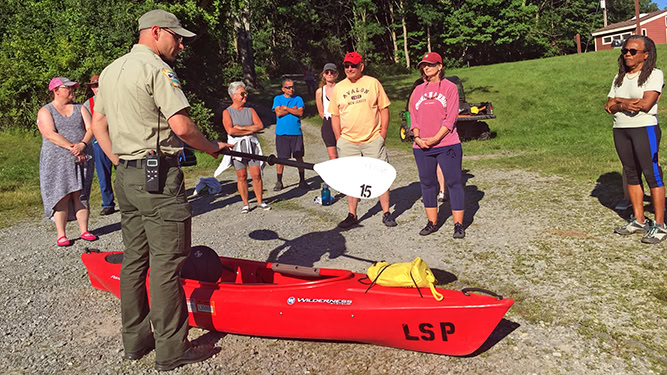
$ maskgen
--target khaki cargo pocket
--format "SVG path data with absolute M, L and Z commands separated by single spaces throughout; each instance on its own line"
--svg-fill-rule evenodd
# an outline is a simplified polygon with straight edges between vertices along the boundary
M 181 169 L 176 167 L 172 167 L 162 172 L 166 175 L 163 190 L 164 194 L 171 196 L 177 196 L 184 191 L 184 175 Z
M 163 224 L 163 230 L 161 230 L 161 239 L 164 249 L 173 249 L 173 253 L 188 255 L 190 251 L 191 239 L 191 225 L 192 209 L 190 203 L 178 203 L 166 205 L 158 209 L 159 214 Z

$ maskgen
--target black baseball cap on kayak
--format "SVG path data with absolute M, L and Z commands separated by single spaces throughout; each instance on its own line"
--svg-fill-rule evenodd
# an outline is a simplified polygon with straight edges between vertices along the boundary
M 191 249 L 191 253 L 184 263 L 180 272 L 180 277 L 187 279 L 192 279 L 207 282 L 217 282 L 222 275 L 223 267 L 218 255 L 212 248 L 205 246 L 193 246 Z

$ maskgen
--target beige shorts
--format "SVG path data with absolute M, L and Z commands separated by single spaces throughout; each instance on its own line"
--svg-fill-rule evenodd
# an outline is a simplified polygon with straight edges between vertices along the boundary
M 371 157 L 388 162 L 388 157 L 383 138 L 379 136 L 367 144 L 357 144 L 349 142 L 342 137 L 338 139 L 337 143 L 338 157 L 360 156 Z

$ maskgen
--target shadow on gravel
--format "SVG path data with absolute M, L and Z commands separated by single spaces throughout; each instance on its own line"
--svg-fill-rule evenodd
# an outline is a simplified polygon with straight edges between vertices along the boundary
M 221 182 L 222 190 L 216 194 L 205 194 L 193 196 L 194 188 L 186 190 L 186 195 L 192 207 L 192 217 L 197 216 L 211 211 L 215 209 L 224 207 L 231 204 L 241 201 L 241 198 L 237 191 L 237 185 L 235 180 L 222 180 Z M 251 190 L 248 195 L 254 197 L 254 195 Z M 226 197 L 225 199 L 218 199 L 221 197 Z
M 462 357 L 475 357 L 487 351 L 515 330 L 520 327 L 520 324 L 503 318 L 492 332 L 485 342 L 482 345 L 482 346 L 472 353 Z
M 284 243 L 272 250 L 266 260 L 267 262 L 284 263 L 307 267 L 311 267 L 322 258 L 324 254 L 329 253 L 329 259 L 333 259 L 337 258 L 345 253 L 345 238 L 340 233 L 340 229 L 336 228 L 334 229 L 325 231 L 308 233 L 291 240 L 290 239 L 282 238 L 276 232 L 266 229 L 261 229 L 250 232 L 248 236 L 254 240 L 264 241 L 269 240 L 280 240 Z
M 439 287 L 457 281 L 458 279 L 455 275 L 447 271 L 442 270 L 435 268 L 431 268 L 431 270 L 433 274 L 437 280 L 437 286 Z
M 413 206 L 421 197 L 421 186 L 419 182 L 411 182 L 409 185 L 390 190 L 390 211 L 392 211 L 392 205 L 393 207 L 393 218 L 395 219 Z M 369 209 L 365 214 L 359 217 L 359 222 L 360 222 L 382 212 L 382 209 L 378 199 L 376 204 Z
M 464 187 L 465 211 L 463 221 L 464 228 L 468 228 L 474 221 L 474 218 L 480 207 L 479 203 L 483 198 L 485 194 L 482 190 L 481 192 L 476 185 L 469 185 L 467 184 L 470 179 L 475 177 L 469 170 L 465 169 L 462 172 L 462 182 Z M 439 206 L 438 215 L 437 228 L 440 229 L 451 215 L 451 204 L 449 198 Z
M 121 230 L 121 226 L 120 221 L 114 223 L 103 226 L 90 231 L 92 233 L 98 236 L 102 236 L 108 234 Z
M 193 340 L 192 343 L 196 345 L 209 344 L 214 346 L 223 338 L 228 335 L 227 333 L 215 331 L 209 331 L 201 336 Z
M 346 249 L 345 238 L 341 235 L 339 227 L 331 230 L 308 233 L 291 240 L 282 238 L 275 231 L 269 230 L 255 230 L 250 233 L 249 237 L 255 240 L 273 240 L 278 239 L 284 241 L 284 243 L 272 250 L 269 254 L 266 261 L 290 264 L 311 267 L 322 258 L 324 254 L 328 253 L 330 260 L 344 255 Z M 367 262 L 374 263 L 375 261 L 350 256 L 351 258 Z
M 632 207 L 622 210 L 615 210 L 616 205 L 624 199 L 623 184 L 622 174 L 618 172 L 608 172 L 598 177 L 596 185 L 591 192 L 590 196 L 598 199 L 601 205 L 615 212 L 619 217 L 628 218 L 632 213 Z M 649 196 L 645 195 L 643 200 L 650 203 L 644 209 L 650 212 L 655 213 Z
M 193 217 L 242 201 L 237 189 L 237 184 L 236 180 L 221 180 L 222 190 L 216 194 L 205 194 L 192 197 L 195 188 L 186 190 L 186 194 L 192 206 L 193 212 Z M 285 186 L 282 193 L 268 197 L 264 194 L 264 200 L 268 203 L 273 203 L 294 198 L 298 198 L 320 188 L 322 180 L 318 175 L 307 179 L 306 180 L 310 187 L 309 189 L 302 189 L 298 188 L 298 181 L 295 181 L 291 184 Z M 248 198 L 250 202 L 257 200 L 253 190 L 252 180 L 248 180 L 249 192 Z M 269 186 L 263 185 L 264 192 L 273 188 L 273 186 Z M 256 208 L 256 204 L 251 206 L 251 210 Z M 219 198 L 226 197 L 223 199 Z
M 291 181 L 285 179 L 285 176 L 283 180 L 284 187 L 281 193 L 273 196 L 269 198 L 267 198 L 267 202 L 278 202 L 291 199 L 300 197 L 310 193 L 311 192 L 319 189 L 323 181 L 320 176 L 312 176 L 314 177 L 307 178 L 306 181 L 310 187 L 307 189 L 302 189 L 298 187 L 298 179 Z M 267 186 L 266 189 L 272 189 L 274 186 Z

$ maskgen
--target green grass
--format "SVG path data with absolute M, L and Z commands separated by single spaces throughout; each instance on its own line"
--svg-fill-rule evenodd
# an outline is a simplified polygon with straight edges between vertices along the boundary
M 0 213 L 0 228 L 8 226 L 27 217 L 40 215 L 41 210 L 41 199 L 39 185 L 39 157 L 41 146 L 41 137 L 31 133 L 13 132 L 0 133 Z
M 618 50 L 613 50 L 481 67 L 455 70 L 447 73 L 458 75 L 463 81 L 469 101 L 492 101 L 497 119 L 488 121 L 491 130 L 497 134 L 493 140 L 468 142 L 464 146 L 465 154 L 480 154 L 510 151 L 519 154 L 512 157 L 488 159 L 482 159 L 481 164 L 533 170 L 549 175 L 553 174 L 571 177 L 580 181 L 594 181 L 606 172 L 621 170 L 613 143 L 612 132 L 613 117 L 603 110 L 612 79 L 617 69 Z M 667 61 L 667 45 L 659 45 L 658 50 L 658 61 Z M 664 122 L 664 104 L 659 119 Z
M 464 144 L 464 155 L 479 155 L 511 152 L 513 156 L 480 159 L 477 165 L 525 169 L 545 174 L 567 176 L 579 181 L 594 181 L 605 173 L 620 170 L 620 164 L 614 148 L 612 136 L 612 116 L 603 111 L 612 79 L 617 69 L 618 50 L 613 50 L 543 59 L 451 70 L 446 74 L 460 76 L 469 102 L 491 101 L 497 118 L 487 122 L 495 138 L 487 141 L 471 141 Z M 388 146 L 408 149 L 412 145 L 401 143 L 398 136 L 400 125 L 400 112 L 405 111 L 405 105 L 414 81 L 419 75 L 413 74 L 380 78 L 392 102 L 390 109 L 390 124 L 387 142 Z M 667 45 L 658 45 L 658 61 L 667 61 Z M 319 124 L 319 119 L 316 114 L 307 119 Z M 658 115 L 662 121 L 667 110 L 663 108 Z
M 617 50 L 452 70 L 447 75 L 458 75 L 464 83 L 467 100 L 471 102 L 492 101 L 497 119 L 486 121 L 495 137 L 487 141 L 471 141 L 464 144 L 464 155 L 511 153 L 507 156 L 475 160 L 475 165 L 505 168 L 517 168 L 536 171 L 545 175 L 559 175 L 585 182 L 593 182 L 606 173 L 620 171 L 620 165 L 612 140 L 612 117 L 602 110 L 616 69 Z M 11 132 L 0 133 L 0 209 L 3 213 L 0 228 L 25 218 L 33 215 L 41 210 L 38 167 L 41 138 L 38 134 Z M 413 84 L 418 75 L 413 74 L 380 78 L 392 103 L 390 107 L 390 123 L 387 143 L 389 147 L 409 149 L 412 145 L 399 142 L 400 117 Z M 263 82 L 263 89 L 252 93 L 250 100 L 270 108 L 274 96 L 281 93 L 279 81 Z M 316 108 L 314 98 L 306 94 L 306 88 L 302 81 L 296 80 L 297 92 L 305 101 L 305 120 L 317 124 L 321 124 Z M 198 166 L 187 168 L 188 175 L 196 176 L 209 173 L 219 162 L 207 156 L 198 155 Z M 667 61 L 667 45 L 658 45 L 658 61 Z M 659 114 L 662 123 L 667 109 L 662 109 Z M 99 193 L 93 186 L 93 202 Z

